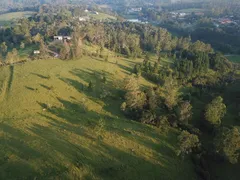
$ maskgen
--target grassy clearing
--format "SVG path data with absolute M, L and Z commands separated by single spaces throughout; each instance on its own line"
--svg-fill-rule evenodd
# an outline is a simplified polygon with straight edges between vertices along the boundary
M 16 12 L 8 13 L 0 15 L 0 24 L 3 25 L 10 23 L 14 20 L 17 19 L 25 17 L 29 17 L 35 13 L 36 12 L 30 11 L 24 11 L 20 12 Z
M 240 55 L 229 55 L 231 56 L 226 56 L 230 61 L 236 63 L 240 63 Z
M 182 13 L 180 12 L 190 13 L 203 12 L 207 11 L 205 9 L 193 8 L 189 8 L 187 9 L 183 9 L 175 11 L 176 12 Z
M 129 71 L 137 60 L 110 57 L 109 63 L 97 58 L 82 57 L 82 59 L 73 61 L 48 60 L 42 61 L 34 61 L 19 65 L 2 67 L 0 73 L 0 107 L 1 111 L 0 118 L 0 179 L 169 179 L 196 179 L 191 162 L 187 157 L 183 160 L 175 155 L 175 148 L 177 132 L 171 130 L 167 136 L 156 128 L 140 124 L 132 121 L 126 120 L 120 112 L 119 107 L 122 101 L 119 97 L 103 99 L 98 98 L 96 93 L 87 91 L 87 85 L 90 80 L 97 86 L 99 76 L 104 72 L 107 76 L 107 86 L 117 88 L 124 77 L 131 72 Z M 152 84 L 141 78 L 140 82 L 144 87 Z M 115 63 L 117 58 L 119 64 Z
M 88 15 L 94 19 L 99 20 L 116 20 L 116 17 L 103 13 L 95 14 L 91 13 Z

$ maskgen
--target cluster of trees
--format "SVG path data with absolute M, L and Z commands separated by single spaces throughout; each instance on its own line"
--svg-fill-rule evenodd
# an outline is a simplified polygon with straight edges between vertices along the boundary
M 153 63 L 150 59 L 149 55 L 146 55 L 142 64 L 137 64 L 134 68 L 134 72 L 138 77 L 132 76 L 125 79 L 123 85 L 125 94 L 121 109 L 127 117 L 143 123 L 151 124 L 160 128 L 165 131 L 171 126 L 183 130 L 179 137 L 179 148 L 177 154 L 182 155 L 201 150 L 199 137 L 200 133 L 199 127 L 192 124 L 194 106 L 192 100 L 193 93 L 187 94 L 182 90 L 187 84 L 201 92 L 206 94 L 213 100 L 206 103 L 202 116 L 201 123 L 209 133 L 210 138 L 214 136 L 215 152 L 233 163 L 237 162 L 240 146 L 232 146 L 235 143 L 239 144 L 239 133 L 236 127 L 230 128 L 222 128 L 222 121 L 227 109 L 221 96 L 221 91 L 213 92 L 206 90 L 210 81 L 212 86 L 221 86 L 226 84 L 226 79 L 232 76 L 232 64 L 221 54 L 214 52 L 210 45 L 200 41 L 192 42 L 190 37 L 174 37 L 165 29 L 146 24 L 138 24 L 127 22 L 102 22 L 96 21 L 84 22 L 80 22 L 73 16 L 80 16 L 83 9 L 77 9 L 72 7 L 66 8 L 61 7 L 53 8 L 53 6 L 42 6 L 37 14 L 27 19 L 22 19 L 14 26 L 1 29 L 0 34 L 1 50 L 2 58 L 6 64 L 11 64 L 19 61 L 18 49 L 23 49 L 29 46 L 33 46 L 39 49 L 44 59 L 48 53 L 57 52 L 61 59 L 71 59 L 81 57 L 84 43 L 96 45 L 100 48 L 98 55 L 100 55 L 104 47 L 132 58 L 142 57 L 144 53 L 153 53 L 157 55 L 157 60 Z M 142 76 L 156 83 L 156 87 L 152 87 L 147 89 L 141 89 L 137 79 Z M 63 41 L 59 43 L 53 43 L 52 38 L 54 35 L 71 36 L 71 41 Z M 100 96 L 103 98 L 109 96 L 109 92 L 102 82 L 102 89 Z M 172 59 L 173 63 L 163 67 L 161 60 L 167 57 Z M 88 91 L 94 91 L 96 88 L 92 82 L 89 82 Z M 105 76 L 101 81 L 106 82 Z M 210 77 L 209 72 L 214 75 Z M 203 147 L 206 149 L 210 151 L 208 147 Z M 54 50 L 50 50 L 52 45 Z M 106 56 L 105 61 L 109 60 Z
M 200 122 L 201 126 L 195 126 L 191 123 L 193 111 L 193 107 L 190 101 L 185 99 L 184 95 L 181 91 L 181 81 L 178 81 L 171 76 L 166 78 L 163 85 L 143 90 L 139 86 L 137 77 L 132 76 L 124 80 L 125 100 L 121 106 L 121 109 L 127 117 L 143 123 L 151 124 L 164 129 L 168 129 L 170 126 L 183 129 L 182 133 L 179 136 L 179 148 L 176 153 L 183 156 L 191 152 L 212 153 L 218 155 L 232 163 L 237 163 L 238 161 L 240 146 L 240 133 L 237 127 L 228 128 L 222 125 L 222 120 L 226 113 L 227 108 L 223 101 L 223 97 L 219 96 L 214 98 L 206 105 L 202 114 L 203 119 Z M 198 137 L 201 133 L 201 130 L 207 131 L 209 136 L 213 138 L 214 148 L 206 146 L 201 148 L 201 143 Z
M 147 54 L 142 63 L 135 65 L 133 71 L 136 77 L 132 77 L 125 80 L 125 100 L 121 107 L 126 116 L 140 122 L 150 124 L 165 129 L 171 126 L 182 130 L 178 138 L 178 147 L 177 154 L 182 156 L 192 152 L 201 158 L 208 157 L 210 153 L 213 157 L 220 157 L 232 163 L 237 163 L 239 159 L 239 155 L 240 145 L 239 141 L 240 133 L 236 126 L 229 127 L 224 125 L 222 121 L 227 111 L 227 107 L 223 99 L 220 95 L 228 83 L 235 82 L 233 77 L 234 72 L 232 63 L 227 60 L 222 54 L 214 52 L 210 46 L 199 41 L 190 44 L 184 49 L 175 49 L 168 52 L 165 56 L 163 52 L 159 53 L 157 59 L 154 63 Z M 192 123 L 193 116 L 193 99 L 202 98 L 205 96 L 213 98 L 205 104 L 200 116 L 203 119 L 194 119 L 198 123 Z M 156 83 L 156 87 L 147 89 L 141 89 L 138 84 L 137 79 L 142 76 Z M 214 145 L 209 146 L 201 142 L 200 137 L 202 132 L 210 138 Z M 182 90 L 187 85 L 204 95 L 197 95 L 193 93 L 186 93 Z M 166 66 L 162 65 L 161 60 L 167 57 L 175 63 Z M 196 168 L 198 172 L 209 178 L 209 173 L 206 169 Z
M 182 51 L 190 49 L 193 51 L 195 50 L 206 51 L 212 51 L 211 45 L 198 41 L 192 43 L 190 37 L 185 38 L 172 36 L 166 29 L 161 28 L 150 25 L 139 24 L 127 22 L 101 22 L 97 21 L 83 22 L 79 22 L 77 18 L 73 18 L 84 15 L 85 6 L 76 7 L 72 6 L 66 7 L 60 6 L 44 5 L 39 8 L 39 12 L 31 17 L 19 20 L 14 26 L 0 29 L 0 42 L 5 43 L 10 51 L 14 48 L 18 49 L 33 46 L 37 49 L 41 48 L 47 50 L 48 46 L 52 42 L 53 36 L 58 35 L 67 36 L 71 36 L 73 39 L 72 43 L 64 43 L 59 48 L 55 48 L 56 53 L 60 55 L 62 59 L 71 59 L 79 56 L 74 54 L 79 54 L 82 50 L 82 46 L 85 42 L 97 45 L 125 55 L 134 58 L 143 56 L 143 51 L 153 52 L 160 55 L 161 52 L 165 52 L 169 53 L 175 51 Z

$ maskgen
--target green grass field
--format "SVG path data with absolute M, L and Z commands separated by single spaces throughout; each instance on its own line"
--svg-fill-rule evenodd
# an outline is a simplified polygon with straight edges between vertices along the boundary
M 175 11 L 176 12 L 182 13 L 180 12 L 190 13 L 203 12 L 207 11 L 205 9 L 195 8 L 189 8 L 187 9 L 183 9 Z
M 98 96 L 99 77 L 104 73 L 107 77 L 107 88 L 118 89 L 120 83 L 131 70 L 136 60 L 121 58 L 110 57 L 109 62 L 105 62 L 101 59 L 97 58 L 83 57 L 82 59 L 69 61 L 51 60 L 33 61 L 18 65 L 1 67 L 0 76 L 0 161 L 0 179 L 81 179 L 148 179 L 175 180 L 196 179 L 191 161 L 187 157 L 183 160 L 175 155 L 176 144 L 178 132 L 172 130 L 167 134 L 162 133 L 159 129 L 125 119 L 119 108 L 122 101 L 118 96 L 101 99 Z M 94 92 L 88 92 L 87 87 L 90 80 L 95 86 Z M 152 86 L 146 80 L 140 79 L 141 86 Z
M 240 55 L 228 55 L 230 56 L 226 56 L 230 61 L 236 63 L 240 63 Z
M 30 11 L 24 11 L 20 12 L 16 12 L 8 13 L 0 15 L 0 25 L 5 25 L 11 23 L 13 20 L 18 19 L 24 17 L 29 17 L 35 13 L 36 12 Z
M 89 13 L 89 16 L 93 18 L 93 19 L 100 20 L 116 20 L 116 17 L 103 13 L 95 14 Z

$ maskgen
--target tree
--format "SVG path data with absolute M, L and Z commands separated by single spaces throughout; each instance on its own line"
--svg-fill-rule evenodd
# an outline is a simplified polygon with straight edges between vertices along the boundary
M 19 61 L 19 59 L 18 52 L 16 48 L 15 48 L 11 51 L 13 52 L 8 52 L 6 58 L 6 63 L 8 64 L 12 64 Z
M 216 152 L 223 156 L 226 159 L 231 163 L 233 164 L 237 163 L 239 158 L 240 152 L 240 133 L 237 127 L 233 127 L 232 129 L 225 128 L 221 130 L 218 134 L 215 139 L 215 148 Z
M 148 124 L 154 124 L 156 120 L 156 118 L 157 118 L 155 113 L 152 111 L 147 110 L 143 112 L 141 117 L 140 122 Z
M 88 89 L 89 91 L 93 91 L 93 84 L 91 80 L 88 85 Z
M 133 117 L 137 119 L 139 119 L 140 118 L 147 100 L 146 94 L 140 90 L 136 77 L 130 76 L 124 80 L 124 85 L 123 87 L 126 92 L 125 97 L 125 102 L 122 104 L 121 109 L 125 111 L 124 112 Z
M 167 117 L 165 116 L 162 116 L 158 117 L 156 121 L 156 125 L 162 132 L 167 133 L 170 127 L 170 124 Z
M 0 66 L 2 66 L 4 62 L 2 55 L 0 55 Z
M 41 35 L 39 33 L 37 34 L 33 37 L 34 44 L 35 43 L 40 43 L 42 39 Z
M 186 124 L 187 124 L 190 119 L 191 119 L 192 115 L 192 107 L 189 101 L 185 101 L 181 103 L 177 109 L 177 113 L 178 119 L 181 123 Z
M 148 89 L 148 90 L 146 94 L 147 94 L 147 99 L 148 109 L 152 111 L 153 111 L 157 108 L 158 98 L 153 88 L 152 88 Z
M 66 60 L 71 58 L 71 51 L 70 47 L 67 42 L 64 42 L 64 43 L 60 50 L 60 57 L 61 59 Z
M 6 42 L 3 42 L 0 46 L 2 54 L 3 54 L 7 53 L 8 48 L 6 44 Z
M 142 68 L 140 64 L 137 64 L 134 66 L 134 70 L 133 70 L 135 74 L 139 77 L 140 77 L 142 72 Z
M 145 93 L 139 90 L 135 90 L 137 91 L 130 91 L 126 93 L 125 98 L 127 106 L 128 107 L 131 109 L 135 109 L 142 110 L 144 105 L 146 104 L 146 97 Z
M 48 53 L 47 52 L 47 48 L 43 40 L 41 39 L 40 41 L 39 48 L 41 55 L 42 58 L 45 58 L 46 57 Z
M 22 49 L 26 48 L 25 47 L 25 43 L 23 42 L 21 42 L 20 47 Z
M 14 63 L 14 58 L 12 52 L 8 52 L 6 58 L 5 62 L 7 63 L 5 64 L 10 64 Z
M 168 77 L 165 81 L 164 85 L 163 86 L 163 94 L 164 102 L 166 106 L 169 110 L 172 110 L 174 106 L 176 106 L 179 100 L 179 88 L 176 81 L 171 77 Z
M 125 78 L 123 82 L 123 89 L 126 91 L 138 91 L 139 89 L 139 87 L 137 79 L 133 76 L 128 76 L 130 77 Z
M 197 135 L 191 134 L 187 131 L 182 131 L 180 135 L 178 137 L 178 148 L 179 146 L 177 153 L 177 155 L 181 155 L 182 153 L 182 155 L 191 153 L 193 149 L 199 147 L 200 145 L 199 140 Z
M 107 80 L 106 76 L 104 75 L 102 79 L 102 81 L 105 85 L 107 81 Z
M 159 63 L 155 62 L 153 69 L 154 74 L 155 73 L 158 73 L 159 69 Z
M 211 103 L 206 106 L 205 114 L 205 118 L 209 123 L 213 125 L 217 125 L 221 124 L 221 120 L 224 116 L 226 112 L 226 106 L 223 102 L 223 98 L 219 96 L 215 98 Z

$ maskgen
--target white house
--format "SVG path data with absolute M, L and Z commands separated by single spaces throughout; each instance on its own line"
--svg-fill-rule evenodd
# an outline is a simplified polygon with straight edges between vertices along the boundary
M 83 16 L 85 17 L 79 17 L 79 21 L 82 22 L 88 21 L 90 18 L 87 16 Z
M 66 40 L 70 40 L 73 39 L 69 36 L 64 36 L 63 39 Z
M 71 40 L 72 38 L 69 36 L 54 36 L 54 40 L 59 41 L 67 40 Z
M 40 51 L 38 50 L 34 50 L 33 53 L 36 54 L 40 54 Z
M 63 40 L 63 36 L 54 36 L 54 40 L 58 40 L 61 41 Z

